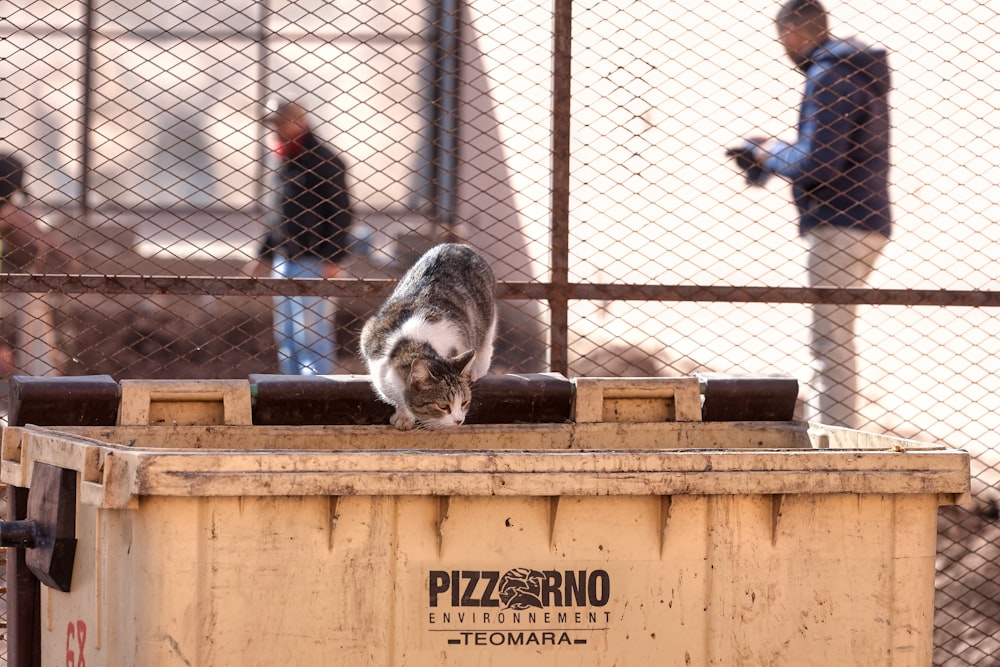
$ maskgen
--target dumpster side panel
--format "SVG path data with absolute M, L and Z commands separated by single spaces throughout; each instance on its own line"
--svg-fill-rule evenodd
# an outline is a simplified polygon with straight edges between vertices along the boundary
M 784 496 L 718 496 L 710 499 L 712 589 L 709 595 L 710 615 L 708 639 L 710 665 L 756 664 L 821 667 L 832 664 L 873 665 L 924 665 L 930 654 L 936 499 L 933 495 L 906 496 L 831 494 Z
M 670 560 L 661 558 L 668 506 L 657 496 L 609 496 L 601 497 L 456 497 L 437 501 L 437 506 L 420 499 L 400 500 L 400 564 L 398 574 L 401 597 L 396 620 L 399 631 L 394 664 L 437 666 L 500 665 L 574 667 L 619 664 L 684 664 L 704 646 L 705 536 L 705 504 L 683 500 L 670 530 L 697 529 L 673 545 Z M 428 527 L 438 523 L 439 535 L 432 540 L 401 528 L 405 525 Z M 424 514 L 428 510 L 438 515 L 436 520 Z
M 924 665 L 929 653 L 936 497 L 831 494 L 796 496 L 679 496 L 668 501 L 658 497 L 454 498 L 443 505 L 418 504 L 438 514 L 439 538 L 412 541 L 401 531 L 399 581 L 405 593 L 396 612 L 399 631 L 395 665 L 565 665 L 650 664 L 809 666 L 847 665 Z M 401 503 L 401 524 L 435 526 L 433 517 L 405 519 L 409 512 L 423 513 L 408 501 Z M 525 592 L 522 609 L 508 593 L 519 586 Z
M 70 591 L 65 593 L 46 587 L 42 591 L 42 634 L 43 664 L 56 664 L 64 651 L 67 664 L 86 664 L 92 667 L 103 667 L 133 664 L 134 599 L 143 592 L 131 589 L 138 583 L 133 577 L 130 532 L 132 512 L 118 511 L 109 513 L 89 505 L 77 505 L 76 528 L 77 545 Z M 124 590 L 115 589 L 126 581 Z
M 137 510 L 100 510 L 85 506 L 81 512 L 79 553 L 71 593 L 45 590 L 43 646 L 73 649 L 91 667 L 288 664 L 389 665 L 393 576 L 393 499 L 386 497 L 355 497 L 333 500 L 327 497 L 142 499 Z M 96 514 L 103 514 L 99 529 Z
M 60 654 L 67 646 L 93 667 L 273 664 L 456 666 L 580 667 L 615 664 L 764 665 L 802 667 L 836 664 L 925 666 L 930 647 L 936 495 L 819 494 L 811 495 L 552 496 L 412 496 L 141 498 L 133 510 L 81 508 L 78 519 L 80 545 L 71 592 L 43 591 L 43 646 Z
M 936 568 L 937 521 L 938 499 L 932 496 L 894 496 L 892 536 L 894 551 L 891 591 L 893 596 L 891 614 L 885 625 L 891 630 L 890 645 L 892 652 L 892 665 L 926 665 L 933 649 L 934 603 L 934 580 Z M 919 585 L 928 581 L 930 585 Z
M 192 665 L 284 664 L 290 659 L 296 664 L 390 664 L 388 654 L 392 597 L 393 527 L 392 498 L 382 497 L 301 497 L 196 499 L 182 504 L 196 527 L 185 529 L 185 540 L 168 549 L 167 560 L 148 569 L 143 578 L 159 582 L 158 601 L 147 608 L 148 615 L 139 625 L 153 629 L 139 646 L 137 664 L 174 664 L 166 660 L 183 655 Z M 148 526 L 160 521 L 178 523 L 174 503 L 144 498 L 140 510 L 148 513 L 144 521 Z M 165 547 L 152 533 L 146 546 L 150 549 Z M 170 582 L 157 576 L 157 572 L 173 573 Z M 177 546 L 191 544 L 192 551 Z

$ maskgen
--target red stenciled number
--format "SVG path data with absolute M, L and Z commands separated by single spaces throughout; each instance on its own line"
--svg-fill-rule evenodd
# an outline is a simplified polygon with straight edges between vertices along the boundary
M 85 622 L 80 620 L 75 623 L 70 622 L 67 628 L 66 651 L 66 667 L 86 667 L 84 653 L 87 631 Z M 72 639 L 76 639 L 76 648 L 79 653 L 74 653 Z
M 86 625 L 84 621 L 80 620 L 77 623 L 77 629 L 78 649 L 79 653 L 76 667 L 86 667 L 84 653 L 84 649 L 86 641 L 87 631 Z
M 73 622 L 69 622 L 67 630 L 66 645 L 66 667 L 75 667 L 75 654 L 71 648 L 71 641 L 75 636 L 75 627 Z

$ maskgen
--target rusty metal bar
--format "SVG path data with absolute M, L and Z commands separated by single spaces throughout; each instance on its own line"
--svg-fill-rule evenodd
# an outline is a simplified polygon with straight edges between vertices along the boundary
M 570 299 L 589 300 L 718 302 L 863 305 L 1000 307 L 1000 291 L 982 290 L 936 290 L 813 287 L 730 286 L 603 284 L 572 284 L 569 289 Z
M 26 554 L 24 550 L 13 550 L 8 552 L 6 569 L 8 622 L 7 643 L 7 664 L 11 667 L 41 667 L 41 618 L 40 614 L 41 594 L 39 581 L 28 568 L 26 562 Z M 28 489 L 7 485 L 8 519 L 14 521 L 27 519 Z
M 953 307 L 1000 307 L 1000 291 L 984 290 L 944 290 L 796 287 L 615 284 L 557 284 L 541 282 L 502 282 L 497 285 L 497 298 L 559 301 L 586 300 L 765 303 Z M 0 274 L 0 292 L 125 295 L 224 296 L 266 297 L 311 295 L 328 297 L 383 298 L 389 295 L 397 281 L 386 279 L 299 280 L 243 277 L 192 277 L 122 275 L 106 276 L 58 274 Z M 569 323 L 564 321 L 564 335 Z
M 344 279 L 332 280 L 235 277 L 141 275 L 116 275 L 0 274 L 0 293 L 42 293 L 119 295 L 232 296 L 262 297 L 277 296 L 310 296 L 372 298 L 388 296 L 396 281 L 386 279 L 378 280 Z
M 551 283 L 548 295 L 550 311 L 550 371 L 568 373 L 569 230 L 570 162 L 572 8 L 573 0 L 554 0 L 553 33 L 553 100 L 552 123 L 552 198 Z
M 82 145 L 81 156 L 80 190 L 78 199 L 81 210 L 81 217 L 85 217 L 91 206 L 91 191 L 90 182 L 92 178 L 93 161 L 92 130 L 95 126 L 94 119 L 95 109 L 93 80 L 94 76 L 93 53 L 95 49 L 96 35 L 93 24 L 95 9 L 93 0 L 87 0 L 84 15 L 84 41 L 82 94 L 83 98 L 82 103 L 84 116 L 81 140 Z

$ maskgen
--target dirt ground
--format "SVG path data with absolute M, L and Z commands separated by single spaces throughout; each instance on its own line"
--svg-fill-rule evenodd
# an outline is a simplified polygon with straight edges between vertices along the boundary
M 981 507 L 978 511 L 956 506 L 940 510 L 936 585 L 935 640 L 934 667 L 1000 667 L 1000 523 L 996 510 Z

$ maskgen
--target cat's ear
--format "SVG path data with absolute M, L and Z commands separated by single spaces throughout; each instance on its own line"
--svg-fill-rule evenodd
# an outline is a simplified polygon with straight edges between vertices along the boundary
M 409 378 L 409 382 L 413 387 L 419 391 L 425 391 L 431 388 L 434 378 L 427 363 L 421 359 L 414 359 L 411 364 Z
M 469 350 L 454 357 L 449 360 L 453 369 L 461 375 L 471 375 L 471 367 L 475 357 L 475 350 Z

